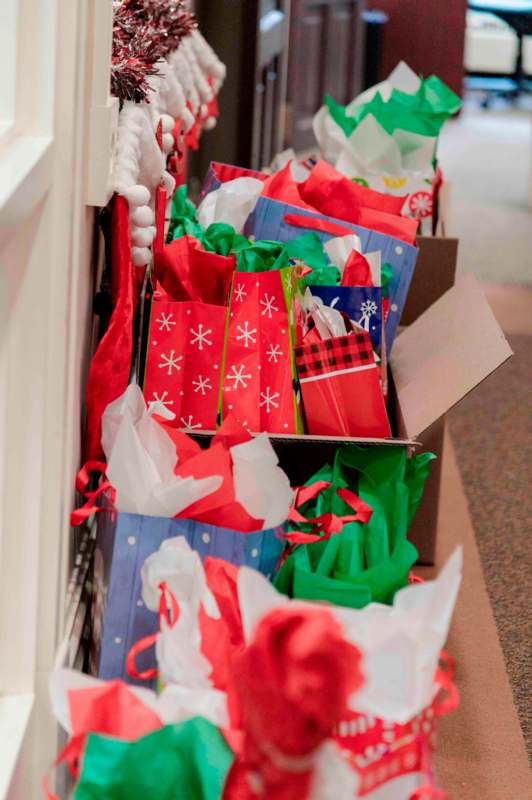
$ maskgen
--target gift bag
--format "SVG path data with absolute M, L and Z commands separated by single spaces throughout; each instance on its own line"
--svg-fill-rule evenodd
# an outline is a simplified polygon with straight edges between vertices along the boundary
M 372 346 L 376 351 L 380 348 L 382 328 L 382 292 L 381 287 L 362 286 L 328 286 L 311 284 L 309 288 L 313 296 L 321 299 L 325 305 L 330 306 L 348 315 L 349 319 L 365 329 L 369 334 Z
M 380 251 L 382 262 L 390 265 L 391 273 L 388 289 L 390 306 L 385 323 L 386 352 L 390 353 L 392 345 L 405 303 L 417 257 L 418 249 L 402 241 L 378 232 L 302 209 L 287 205 L 261 196 L 258 201 L 254 211 L 249 217 L 244 230 L 245 235 L 286 242 L 300 236 L 303 229 L 314 231 L 323 242 L 339 236 L 355 233 L 359 236 L 363 252 Z
M 369 333 L 361 331 L 346 335 L 309 343 L 296 347 L 295 355 L 308 434 L 380 438 L 386 438 L 392 436 L 386 410 L 379 371 Z
M 219 391 L 227 308 L 222 306 L 199 302 L 176 302 L 163 293 L 155 293 L 151 307 L 146 364 L 143 389 L 147 403 L 161 402 L 167 409 L 175 414 L 180 426 L 188 430 L 216 430 Z
M 269 576 L 274 572 L 284 547 L 283 527 L 246 533 L 186 519 L 172 519 L 119 512 L 114 510 L 105 500 L 105 509 L 98 514 L 94 570 L 93 635 L 91 654 L 91 672 L 105 679 L 128 679 L 125 666 L 128 652 L 137 641 L 157 632 L 157 615 L 148 610 L 142 602 L 140 569 L 147 557 L 158 550 L 164 540 L 183 535 L 190 545 L 201 557 L 214 556 L 224 559 L 238 566 L 246 565 L 254 568 Z M 140 671 L 154 667 L 154 653 L 148 651 L 137 658 Z
M 266 173 L 223 163 L 212 161 L 210 165 L 201 188 L 200 201 L 209 193 L 219 188 L 221 184 L 240 178 L 245 177 L 252 178 L 264 181 L 269 177 Z
M 372 800 L 421 800 L 425 798 L 445 798 L 445 794 L 438 790 L 433 767 L 438 720 L 456 709 L 459 703 L 458 692 L 453 682 L 454 672 L 454 662 L 442 651 L 434 679 L 435 697 L 422 711 L 403 723 L 383 719 L 367 714 L 349 711 L 336 729 L 336 739 L 346 759 L 360 780 L 357 796 Z
M 214 430 L 216 426 L 228 298 L 230 286 L 236 263 L 234 256 L 224 256 L 204 250 L 197 240 L 188 235 L 183 235 L 168 245 L 156 256 L 155 275 L 160 288 L 153 293 L 147 336 L 143 389 L 146 400 L 149 404 L 159 401 L 175 415 L 180 426 L 190 430 Z
M 130 385 L 124 394 L 106 408 L 102 420 L 102 444 L 108 463 L 92 462 L 79 472 L 76 486 L 87 498 L 85 505 L 71 514 L 71 523 L 76 526 L 98 511 L 94 568 L 93 641 L 92 667 L 103 677 L 123 676 L 125 654 L 136 640 L 155 631 L 157 620 L 143 605 L 140 593 L 140 572 L 143 562 L 166 540 L 180 534 L 200 556 L 215 555 L 237 565 L 248 564 L 268 574 L 273 572 L 283 548 L 282 530 L 294 498 L 288 478 L 278 466 L 278 460 L 266 436 L 253 437 L 234 424 L 226 423 L 210 447 L 205 449 L 181 431 L 171 428 L 154 418 L 155 409 L 162 414 L 165 410 L 161 405 L 148 409 L 138 386 Z M 106 477 L 94 491 L 87 491 L 92 471 L 104 473 Z
M 303 432 L 298 404 L 294 389 L 295 367 L 293 355 L 294 327 L 293 305 L 301 270 L 298 266 L 259 272 L 235 272 L 229 308 L 229 318 L 224 356 L 224 375 L 221 406 L 222 419 L 231 413 L 247 430 L 283 433 Z

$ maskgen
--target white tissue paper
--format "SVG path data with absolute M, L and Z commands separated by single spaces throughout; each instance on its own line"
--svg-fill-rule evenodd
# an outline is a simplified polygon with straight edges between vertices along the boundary
M 351 710 L 401 724 L 408 722 L 430 704 L 437 690 L 434 678 L 440 652 L 445 642 L 461 579 L 462 569 L 462 551 L 459 547 L 449 559 L 436 580 L 407 586 L 396 594 L 393 607 L 374 603 L 361 610 L 332 606 L 327 606 L 342 625 L 347 639 L 359 648 L 363 656 L 363 670 L 366 682 L 353 698 Z M 238 577 L 238 593 L 245 636 L 249 641 L 260 618 L 274 608 L 288 603 L 310 606 L 307 602 L 290 599 L 278 593 L 268 580 L 253 570 L 242 567 Z
M 346 263 L 353 250 L 362 254 L 362 248 L 360 238 L 355 234 L 346 234 L 348 235 L 333 238 L 327 241 L 323 246 L 326 251 L 332 264 L 336 266 L 342 275 L 344 271 Z M 376 287 L 381 286 L 381 251 L 373 251 L 369 253 L 363 253 L 364 257 L 368 262 L 370 267 L 372 283 Z
M 357 106 L 369 102 L 378 91 L 385 102 L 390 98 L 393 88 L 408 94 L 415 94 L 419 89 L 421 82 L 419 77 L 404 61 L 400 61 L 392 71 L 386 80 L 371 87 L 356 97 L 347 107 L 347 114 Z
M 184 537 L 178 536 L 163 541 L 157 551 L 148 556 L 141 568 L 142 596 L 144 602 L 148 609 L 157 613 L 159 606 L 160 593 L 159 586 L 163 581 L 179 603 L 184 603 L 197 613 L 202 604 L 207 614 L 212 617 L 219 618 L 220 614 L 214 597 L 208 587 L 201 561 L 198 553 L 191 548 Z
M 201 225 L 205 228 L 214 223 L 223 223 L 231 225 L 240 234 L 249 215 L 253 210 L 263 189 L 264 183 L 256 178 L 242 177 L 221 184 L 219 188 L 207 194 L 197 209 L 197 216 Z
M 434 174 L 432 162 L 437 142 L 436 137 L 430 137 L 396 128 L 391 135 L 382 127 L 372 114 L 368 114 L 359 124 L 349 137 L 345 137 L 342 149 L 335 163 L 336 169 L 349 178 L 357 177 L 380 176 L 392 176 L 411 175 L 419 173 L 430 177 Z M 384 189 L 394 188 L 384 184 Z
M 293 494 L 288 477 L 278 465 L 278 458 L 266 434 L 262 433 L 249 441 L 230 448 L 233 465 L 233 473 L 235 498 L 254 519 L 264 520 L 263 529 L 266 530 L 282 524 L 286 521 L 293 498 Z
M 177 622 L 170 627 L 163 618 L 161 622 L 161 630 L 157 637 L 155 648 L 160 680 L 165 684 L 175 684 L 189 689 L 206 690 L 212 687 L 209 677 L 212 671 L 211 664 L 201 652 L 201 634 L 198 622 L 198 618 L 187 604 L 181 602 Z
M 346 262 L 354 249 L 357 253 L 362 253 L 362 247 L 360 238 L 355 234 L 348 234 L 344 236 L 335 237 L 324 243 L 324 248 L 332 264 L 337 267 L 341 274 L 343 274 Z
M 155 516 L 172 517 L 200 499 L 217 490 L 222 482 L 222 476 L 211 476 L 205 479 L 183 478 L 174 475 L 173 471 L 177 461 L 177 455 L 174 443 L 165 431 L 151 416 L 154 412 L 162 416 L 169 414 L 158 404 L 152 404 L 148 410 L 140 388 L 133 384 L 128 387 L 123 395 L 107 406 L 102 418 L 102 445 L 107 461 L 107 477 L 116 491 L 115 506 L 119 511 Z
M 347 330 L 344 318 L 340 312 L 333 307 L 325 305 L 322 299 L 312 295 L 310 289 L 307 288 L 301 302 L 302 308 L 311 316 L 313 321 L 320 336 L 323 340 L 339 336 L 343 336 L 347 335 Z
M 177 684 L 188 688 L 205 689 L 210 687 L 209 676 L 212 670 L 211 665 L 201 652 L 201 635 L 198 618 L 201 605 L 209 617 L 219 618 L 220 614 L 215 598 L 209 590 L 200 557 L 189 545 L 184 537 L 175 537 L 163 542 L 157 551 L 148 557 L 141 568 L 142 594 L 143 601 L 151 611 L 159 610 L 160 583 L 165 582 L 179 604 L 179 615 L 177 621 L 171 626 L 162 618 L 160 631 L 156 643 L 156 655 L 161 679 L 164 683 Z
M 346 138 L 345 134 L 341 127 L 338 125 L 330 114 L 327 106 L 324 104 L 314 116 L 312 122 L 313 131 L 323 157 L 328 163 L 335 164 L 343 149 Z

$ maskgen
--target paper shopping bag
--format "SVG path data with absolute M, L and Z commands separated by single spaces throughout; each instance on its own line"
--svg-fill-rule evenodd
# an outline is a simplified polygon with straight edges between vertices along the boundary
M 221 184 L 243 177 L 253 178 L 264 181 L 270 176 L 265 173 L 250 169 L 213 161 L 210 165 L 201 188 L 200 201 L 209 193 L 219 188 Z
M 175 302 L 166 295 L 157 294 L 152 301 L 143 392 L 148 405 L 159 400 L 170 411 L 175 414 L 180 427 L 190 430 L 214 430 L 216 426 L 227 308 L 223 306 L 195 301 Z
M 254 211 L 248 219 L 244 231 L 246 236 L 254 236 L 258 239 L 267 239 L 283 242 L 287 242 L 299 237 L 304 230 L 313 231 L 324 243 L 336 237 L 354 233 L 359 236 L 363 253 L 380 251 L 382 263 L 389 264 L 391 272 L 390 280 L 388 286 L 389 310 L 385 322 L 386 349 L 389 355 L 405 303 L 417 257 L 418 249 L 396 238 L 356 225 L 265 198 L 260 196 Z
M 376 351 L 380 348 L 382 328 L 382 292 L 381 287 L 365 286 L 316 286 L 311 284 L 309 287 L 312 295 L 321 299 L 325 305 L 333 307 L 339 311 L 347 314 L 351 320 L 361 326 L 369 333 L 372 346 Z
M 350 710 L 338 725 L 335 738 L 349 764 L 360 780 L 357 796 L 372 800 L 407 800 L 427 798 L 444 798 L 444 793 L 438 789 L 434 771 L 434 757 L 439 719 L 458 708 L 459 696 L 453 681 L 455 663 L 442 651 L 434 679 L 435 698 L 417 715 L 403 724 Z
M 297 399 L 294 391 L 295 365 L 293 355 L 294 319 L 293 307 L 300 270 L 298 266 L 259 272 L 236 272 L 234 277 L 229 310 L 229 316 L 224 357 L 224 373 L 221 406 L 222 419 L 231 414 L 248 430 L 284 433 L 303 432 Z
M 318 341 L 296 347 L 295 352 L 297 370 L 301 387 L 303 406 L 308 433 L 323 435 L 386 438 L 392 436 L 387 414 L 380 379 L 380 374 L 373 351 L 369 334 L 363 330 L 352 334 Z
M 97 534 L 94 567 L 93 634 L 91 653 L 91 671 L 102 678 L 129 680 L 125 666 L 127 654 L 135 642 L 157 631 L 157 615 L 148 610 L 142 602 L 140 570 L 146 558 L 158 550 L 164 540 L 177 536 L 184 536 L 190 545 L 203 559 L 209 555 L 221 558 L 238 566 L 247 565 L 269 576 L 273 574 L 284 546 L 283 527 L 246 533 L 188 519 L 171 519 L 119 512 L 107 505 L 97 516 Z M 150 651 L 138 657 L 140 671 L 154 667 L 154 653 Z

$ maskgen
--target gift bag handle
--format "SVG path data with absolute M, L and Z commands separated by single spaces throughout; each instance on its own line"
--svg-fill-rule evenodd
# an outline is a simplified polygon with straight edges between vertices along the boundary
M 449 654 L 442 650 L 440 653 L 439 662 L 435 676 L 435 681 L 439 687 L 440 691 L 444 693 L 443 699 L 435 699 L 433 706 L 434 713 L 437 718 L 448 714 L 456 710 L 459 704 L 459 693 L 454 681 L 454 677 L 456 666 L 455 661 Z
M 75 483 L 76 490 L 86 498 L 86 502 L 80 507 L 71 512 L 70 523 L 72 527 L 76 527 L 80 525 L 93 514 L 103 510 L 102 506 L 96 505 L 95 502 L 98 497 L 106 492 L 110 494 L 111 502 L 114 504 L 116 492 L 114 488 L 105 476 L 106 466 L 105 462 L 97 461 L 87 461 L 78 472 Z M 95 491 L 87 491 L 92 475 L 96 473 L 100 473 L 104 479 Z
M 308 519 L 302 515 L 298 509 L 308 501 L 315 498 L 325 489 L 331 486 L 330 482 L 322 480 L 296 489 L 293 505 L 288 514 L 288 521 L 300 524 L 308 524 L 313 526 L 315 532 L 309 533 L 300 531 L 286 532 L 285 539 L 292 544 L 307 544 L 328 539 L 333 534 L 340 533 L 345 523 L 357 521 L 367 523 L 373 514 L 373 509 L 348 488 L 338 488 L 335 493 L 356 513 L 339 516 L 329 511 L 314 518 Z
M 139 671 L 136 666 L 136 659 L 139 654 L 149 649 L 156 643 L 159 633 L 155 633 L 143 638 L 134 644 L 129 651 L 126 660 L 126 669 L 128 676 L 134 679 L 146 681 L 156 678 L 158 674 L 158 668 L 154 667 L 143 671 Z M 158 587 L 160 592 L 159 608 L 158 612 L 159 628 L 160 630 L 162 620 L 163 618 L 170 629 L 177 623 L 180 614 L 178 601 L 170 590 L 165 582 L 161 582 Z
M 350 235 L 354 233 L 353 229 L 339 223 L 320 217 L 318 218 L 304 215 L 304 214 L 289 213 L 284 215 L 283 220 L 286 224 L 295 227 L 309 229 L 331 235 L 335 237 Z

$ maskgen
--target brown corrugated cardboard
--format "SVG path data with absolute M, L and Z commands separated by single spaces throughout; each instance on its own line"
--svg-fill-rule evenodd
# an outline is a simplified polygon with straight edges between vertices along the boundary
M 450 288 L 454 285 L 458 250 L 458 239 L 454 238 L 424 237 L 419 237 L 417 241 L 419 251 L 414 272 L 401 319 L 401 326 L 410 325 Z
M 424 313 L 396 338 L 390 361 L 405 437 L 417 438 L 493 371 L 511 356 L 512 352 L 478 283 L 472 274 L 462 278 Z

